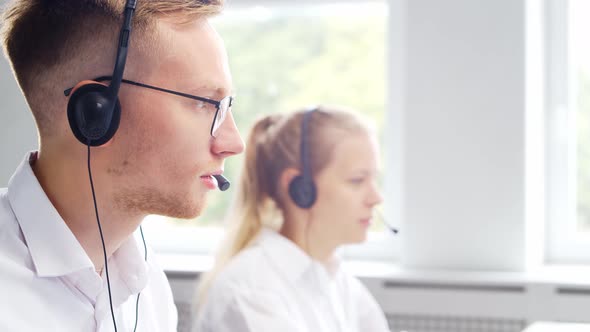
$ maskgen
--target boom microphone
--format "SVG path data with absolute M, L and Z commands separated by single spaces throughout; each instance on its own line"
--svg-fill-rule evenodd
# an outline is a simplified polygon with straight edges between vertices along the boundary
M 377 209 L 375 209 L 378 215 L 380 220 L 384 226 L 388 228 L 393 234 L 398 234 L 399 232 L 399 230 L 388 224 L 383 216 L 383 214 Z
M 213 177 L 217 180 L 218 186 L 218 187 L 221 191 L 225 191 L 230 187 L 230 183 L 223 175 L 219 174 L 220 175 L 213 175 Z

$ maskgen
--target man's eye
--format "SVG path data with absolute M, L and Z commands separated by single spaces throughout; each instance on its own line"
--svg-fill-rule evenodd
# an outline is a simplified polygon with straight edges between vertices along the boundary
M 206 107 L 206 103 L 202 101 L 197 101 L 196 103 L 196 107 L 200 109 L 202 109 Z

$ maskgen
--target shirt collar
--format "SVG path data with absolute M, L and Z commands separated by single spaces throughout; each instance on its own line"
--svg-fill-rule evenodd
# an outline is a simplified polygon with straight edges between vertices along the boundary
M 299 247 L 294 243 L 277 232 L 268 228 L 264 228 L 261 232 L 257 240 L 265 253 L 282 274 L 289 280 L 295 283 L 307 278 L 311 275 L 318 279 L 319 283 L 327 283 L 334 278 L 340 270 L 341 264 L 341 259 L 337 256 L 333 257 L 327 266 L 313 259 Z
M 8 183 L 8 195 L 10 203 L 22 231 L 38 276 L 43 277 L 65 276 L 84 269 L 94 270 L 94 265 L 76 238 L 52 204 L 39 183 L 30 165 L 36 161 L 38 152 L 29 152 Z M 138 242 L 134 236 L 130 236 L 113 254 L 109 260 L 109 264 L 115 263 L 121 279 L 132 293 L 136 293 L 144 287 L 147 282 L 147 268 L 143 255 L 143 247 L 140 251 Z
M 65 275 L 86 268 L 93 268 L 93 264 L 75 237 L 56 210 L 43 190 L 32 169 L 31 165 L 37 158 L 37 151 L 28 153 L 8 183 L 8 197 L 12 208 L 22 231 L 38 276 L 43 277 L 52 277 Z
M 121 280 L 125 285 L 130 293 L 133 294 L 140 292 L 147 284 L 149 264 L 146 263 L 144 255 L 144 248 L 139 249 L 139 242 L 135 236 L 130 236 L 113 254 L 108 264 L 115 263 L 117 266 L 117 271 Z

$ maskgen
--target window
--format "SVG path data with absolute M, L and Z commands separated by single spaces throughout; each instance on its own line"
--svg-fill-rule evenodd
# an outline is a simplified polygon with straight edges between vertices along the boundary
M 551 7 L 547 12 L 548 23 L 547 56 L 548 71 L 547 80 L 547 115 L 546 120 L 547 166 L 547 177 L 546 198 L 548 210 L 547 217 L 547 260 L 551 262 L 562 262 L 577 263 L 590 261 L 590 184 L 590 44 L 587 39 L 590 24 L 586 17 L 590 10 L 590 2 L 583 0 L 555 1 L 550 2 Z
M 224 40 L 228 51 L 236 94 L 233 112 L 237 124 L 245 140 L 252 124 L 259 115 L 275 112 L 284 112 L 316 103 L 346 105 L 363 112 L 377 124 L 380 137 L 383 137 L 383 125 L 386 121 L 386 81 L 387 75 L 386 56 L 388 7 L 385 2 L 308 2 L 303 4 L 275 3 L 268 2 L 264 5 L 254 5 L 252 1 L 233 2 L 220 17 L 214 19 L 214 24 Z M 223 235 L 221 223 L 235 190 L 235 185 L 227 191 L 210 193 L 208 207 L 203 215 L 191 221 L 152 216 L 144 223 L 148 241 L 160 252 L 206 253 L 212 251 Z M 391 241 L 382 224 L 375 223 L 366 245 L 346 250 L 358 253 L 364 251 L 366 255 L 391 255 L 391 250 L 385 247 Z M 226 159 L 226 176 L 237 184 L 243 156 Z M 382 147 L 387 144 L 381 139 Z

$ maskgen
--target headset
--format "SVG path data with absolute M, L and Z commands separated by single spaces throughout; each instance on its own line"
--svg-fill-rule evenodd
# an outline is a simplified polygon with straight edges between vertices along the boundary
M 123 25 L 120 31 L 116 60 L 110 85 L 88 80 L 79 82 L 73 89 L 67 105 L 67 114 L 70 127 L 76 138 L 83 144 L 91 146 L 100 146 L 106 144 L 115 134 L 119 126 L 121 114 L 121 108 L 118 96 L 119 89 L 122 81 L 128 50 L 132 19 L 136 6 L 136 0 L 126 0 Z
M 89 178 L 93 199 L 96 218 L 102 245 L 104 262 L 108 289 L 110 309 L 115 332 L 117 328 L 112 301 L 109 273 L 105 244 L 97 206 L 90 161 L 90 148 L 103 145 L 110 141 L 115 134 L 119 126 L 121 114 L 121 109 L 118 94 L 122 80 L 126 62 L 133 15 L 136 7 L 136 0 L 127 0 L 125 5 L 123 25 L 120 31 L 115 65 L 110 85 L 89 80 L 81 81 L 73 88 L 68 100 L 67 111 L 68 122 L 75 137 L 83 144 L 87 146 L 87 162 Z M 136 317 L 134 331 L 137 330 L 140 292 L 137 297 L 136 304 Z M 147 262 L 147 249 L 143 232 L 140 225 L 140 230 L 144 247 L 144 258 Z
M 288 191 L 292 201 L 299 207 L 304 209 L 308 209 L 312 207 L 316 200 L 317 194 L 316 186 L 313 180 L 310 157 L 308 138 L 308 127 L 313 114 L 318 110 L 318 106 L 307 110 L 302 116 L 301 129 L 300 135 L 301 139 L 300 143 L 301 173 L 292 179 L 289 184 Z

